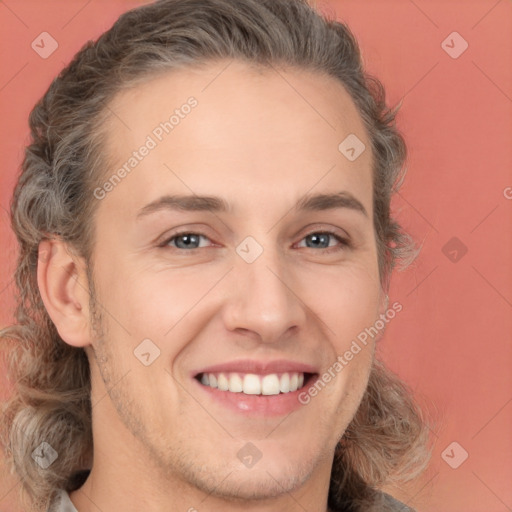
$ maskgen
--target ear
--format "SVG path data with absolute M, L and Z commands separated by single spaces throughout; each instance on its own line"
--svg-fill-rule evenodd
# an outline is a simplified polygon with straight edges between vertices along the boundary
M 86 267 L 84 259 L 73 255 L 65 243 L 58 239 L 42 240 L 39 245 L 39 253 L 37 269 L 37 280 L 40 293 L 45 307 L 61 338 L 70 345 L 77 347 L 84 347 L 91 344 L 91 340 L 89 328 L 89 285 L 87 281 Z

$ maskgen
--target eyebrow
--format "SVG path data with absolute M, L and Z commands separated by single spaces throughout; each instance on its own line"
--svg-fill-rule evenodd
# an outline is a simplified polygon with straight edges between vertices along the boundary
M 165 195 L 146 205 L 140 209 L 137 215 L 137 219 L 144 217 L 153 213 L 166 210 L 187 211 L 227 212 L 231 210 L 230 205 L 222 198 L 215 196 L 181 195 Z M 298 200 L 295 206 L 295 211 L 299 212 L 304 211 L 320 211 L 334 209 L 349 209 L 362 214 L 368 218 L 368 214 L 364 206 L 358 199 L 348 192 L 343 191 L 331 194 L 323 194 L 307 195 Z

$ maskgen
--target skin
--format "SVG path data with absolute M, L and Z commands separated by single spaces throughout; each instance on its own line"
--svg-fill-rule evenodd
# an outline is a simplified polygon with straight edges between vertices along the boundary
M 40 249 L 51 254 L 39 263 L 38 280 L 44 303 L 63 340 L 86 350 L 91 364 L 94 450 L 93 468 L 87 482 L 70 496 L 79 512 L 116 510 L 187 511 L 296 511 L 325 512 L 334 448 L 354 415 L 365 390 L 374 353 L 375 338 L 308 404 L 286 416 L 245 415 L 210 400 L 190 377 L 192 370 L 237 359 L 288 359 L 314 365 L 323 373 L 350 347 L 351 341 L 385 311 L 384 293 L 380 286 L 372 207 L 371 152 L 367 149 L 352 163 L 339 152 L 338 144 L 353 132 L 369 149 L 370 143 L 357 109 L 340 83 L 331 78 L 299 69 L 256 69 L 243 63 L 222 61 L 195 68 L 164 73 L 117 95 L 110 106 L 114 114 L 104 124 L 107 153 L 113 164 L 105 176 L 106 180 L 146 139 L 149 133 L 192 95 L 199 103 L 97 206 L 93 258 L 95 302 L 90 300 L 85 263 L 59 240 L 42 242 Z M 231 205 L 227 212 L 164 210 L 136 219 L 139 210 L 164 194 L 219 195 Z M 349 192 L 363 204 L 368 216 L 349 208 L 296 212 L 293 205 L 305 194 Z M 160 356 L 149 366 L 142 365 L 132 351 L 148 337 L 160 349 Z M 197 249 L 179 249 L 175 240 L 158 247 L 179 230 L 205 235 Z M 235 250 L 250 235 L 264 250 L 250 265 Z M 236 453 L 249 442 L 255 445 L 263 457 L 250 469 L 242 464 Z M 352 241 L 348 248 L 331 235 L 326 245 L 312 243 L 309 235 L 329 230 Z M 97 329 L 93 329 L 93 312 L 97 314 Z

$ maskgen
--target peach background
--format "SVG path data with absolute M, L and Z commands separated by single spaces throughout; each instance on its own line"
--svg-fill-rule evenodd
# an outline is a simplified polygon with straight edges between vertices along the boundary
M 398 497 L 424 512 L 504 512 L 512 509 L 512 269 L 512 199 L 506 199 L 504 191 L 512 185 L 512 9 L 511 1 L 371 0 L 323 0 L 320 8 L 347 22 L 359 40 L 368 69 L 384 82 L 391 105 L 404 98 L 398 125 L 405 135 L 409 146 L 408 177 L 392 206 L 406 229 L 424 246 L 420 258 L 407 271 L 395 274 L 389 300 L 402 302 L 404 310 L 392 321 L 380 347 L 383 358 L 409 383 L 437 419 L 433 435 L 434 445 L 432 463 L 426 475 L 408 487 L 389 489 Z M 0 130 L 2 165 L 0 176 L 0 230 L 2 253 L 0 276 L 0 325 L 7 324 L 12 314 L 13 272 L 16 249 L 8 223 L 7 208 L 27 136 L 27 116 L 35 101 L 43 94 L 53 77 L 88 38 L 94 38 L 110 26 L 120 12 L 144 2 L 132 0 L 44 0 L 8 0 L 0 4 L 1 39 Z M 2 473 L 0 488 L 0 512 L 16 512 L 17 479 Z M 58 40 L 59 48 L 46 60 L 32 51 L 31 42 L 44 30 Z M 454 440 L 468 452 L 469 457 L 457 470 L 448 466 L 440 455 Z M 455 30 L 470 44 L 460 58 L 452 59 L 440 45 Z M 468 250 L 458 262 L 448 260 L 446 243 L 455 236 Z M 2 380 L 2 394 L 8 393 Z M 461 43 L 454 38 L 455 50 Z

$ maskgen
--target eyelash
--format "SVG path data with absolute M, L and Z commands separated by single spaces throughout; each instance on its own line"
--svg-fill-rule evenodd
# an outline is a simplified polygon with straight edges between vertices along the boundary
M 310 236 L 315 234 L 318 235 L 328 235 L 335 238 L 340 243 L 338 246 L 322 248 L 323 252 L 328 254 L 352 247 L 351 243 L 348 239 L 340 237 L 337 233 L 327 230 L 321 231 L 313 231 L 304 236 L 301 241 Z M 188 231 L 182 231 L 172 235 L 172 237 L 168 238 L 158 246 L 165 249 L 168 248 L 170 243 L 181 236 L 188 235 L 197 235 L 210 240 L 208 236 L 198 232 Z M 171 247 L 177 251 L 191 252 L 202 248 L 203 247 L 198 247 L 190 249 L 184 249 L 176 247 Z M 308 249 L 314 249 L 313 247 Z

